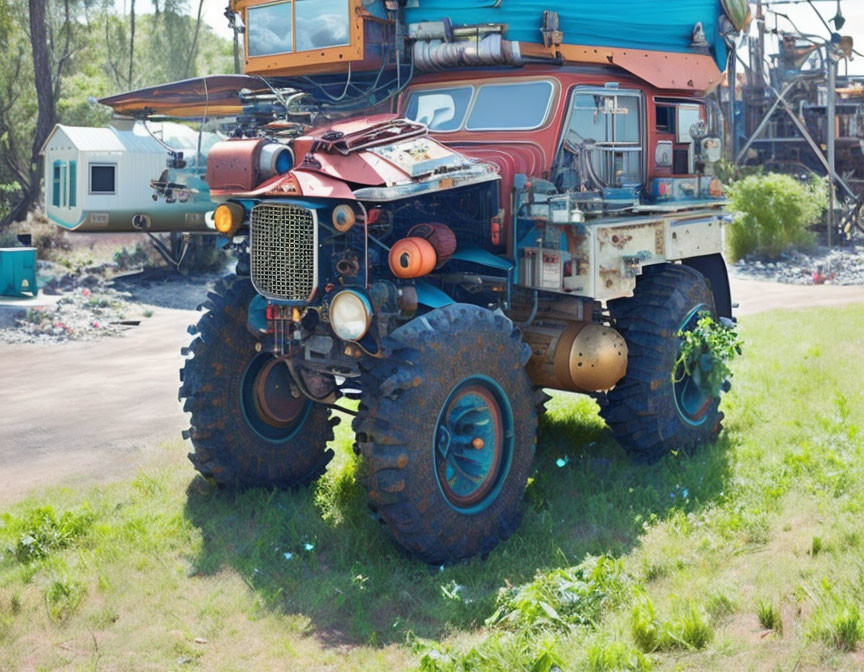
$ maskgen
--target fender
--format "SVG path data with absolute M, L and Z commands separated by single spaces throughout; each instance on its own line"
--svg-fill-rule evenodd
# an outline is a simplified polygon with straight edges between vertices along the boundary
M 727 267 L 722 255 L 716 252 L 715 254 L 693 257 L 682 260 L 682 264 L 692 268 L 700 273 L 705 277 L 714 296 L 715 306 L 719 317 L 732 319 L 732 305 L 731 292 Z

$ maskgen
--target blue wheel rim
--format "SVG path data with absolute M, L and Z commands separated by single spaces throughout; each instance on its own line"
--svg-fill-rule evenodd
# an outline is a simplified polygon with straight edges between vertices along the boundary
M 703 425 L 708 419 L 710 409 L 715 399 L 704 392 L 691 376 L 684 373 L 683 366 L 679 366 L 674 373 L 673 392 L 676 408 L 683 421 L 692 426 L 697 427 Z M 708 309 L 707 304 L 700 304 L 690 311 L 678 331 L 685 332 L 692 330 L 698 321 L 700 313 Z
M 434 471 L 440 492 L 450 507 L 464 514 L 480 513 L 494 502 L 501 490 L 512 461 L 514 437 L 514 425 L 512 409 L 506 395 L 498 384 L 485 376 L 472 376 L 463 380 L 451 391 L 438 416 L 433 439 Z
M 272 443 L 283 443 L 292 439 L 304 425 L 309 415 L 313 402 L 304 397 L 298 398 L 293 397 L 284 372 L 277 367 L 287 368 L 284 364 L 278 363 L 269 353 L 259 353 L 248 365 L 244 371 L 240 388 L 240 399 L 243 416 L 248 426 L 261 438 Z

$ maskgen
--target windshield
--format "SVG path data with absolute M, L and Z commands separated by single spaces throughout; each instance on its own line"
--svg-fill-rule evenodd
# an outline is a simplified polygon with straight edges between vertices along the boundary
M 541 127 L 548 116 L 554 88 L 550 81 L 534 81 L 485 84 L 478 87 L 464 86 L 422 89 L 413 91 L 409 96 L 404 115 L 409 119 L 424 124 L 433 132 L 457 131 L 464 128 L 470 131 L 507 130 L 528 130 Z
M 406 111 L 406 117 L 411 120 L 422 123 L 428 127 L 430 131 L 453 131 L 461 128 L 469 106 L 474 91 L 473 87 L 467 86 L 458 88 L 432 89 L 417 91 L 411 94 Z
M 479 88 L 467 125 L 467 130 L 527 130 L 537 128 L 542 125 L 546 118 L 551 100 L 553 86 L 548 80 L 531 82 L 485 85 Z

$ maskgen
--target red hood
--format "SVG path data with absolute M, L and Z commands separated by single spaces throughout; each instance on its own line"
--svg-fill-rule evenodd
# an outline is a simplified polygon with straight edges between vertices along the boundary
M 218 196 L 248 197 L 297 195 L 346 199 L 354 199 L 353 189 L 365 187 L 393 187 L 423 181 L 439 171 L 452 171 L 476 165 L 475 161 L 429 137 L 425 126 L 391 115 L 377 115 L 342 122 L 314 129 L 293 142 L 296 164 L 290 172 L 267 180 L 251 191 L 239 193 L 235 190 L 211 188 L 211 194 Z

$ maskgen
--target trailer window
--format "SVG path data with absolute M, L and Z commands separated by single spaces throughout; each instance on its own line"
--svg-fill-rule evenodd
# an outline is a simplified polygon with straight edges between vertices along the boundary
M 56 207 L 60 207 L 61 179 L 61 162 L 56 160 L 53 164 L 53 178 L 52 201 L 52 205 Z
M 544 81 L 520 83 L 494 84 L 480 86 L 467 125 L 467 130 L 528 130 L 540 127 L 545 121 L 549 111 L 553 90 L 552 82 Z
M 442 132 L 458 130 L 462 125 L 474 91 L 473 87 L 467 86 L 454 88 L 421 90 L 412 93 L 409 99 L 405 115 L 408 119 L 425 124 L 432 131 Z
M 112 164 L 90 164 L 90 192 L 94 194 L 112 194 L 116 192 L 116 166 Z
M 68 185 L 68 204 L 70 208 L 75 208 L 77 205 L 77 162 L 73 160 L 69 162 L 68 177 L 69 184 Z

